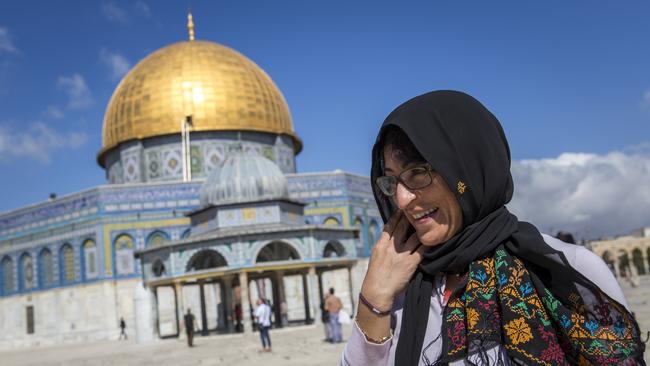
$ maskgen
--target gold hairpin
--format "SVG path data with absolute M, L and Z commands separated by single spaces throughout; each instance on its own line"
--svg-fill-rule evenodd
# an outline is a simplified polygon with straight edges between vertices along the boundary
M 462 195 L 465 191 L 466 187 L 465 183 L 461 181 L 458 181 L 457 185 L 457 189 L 458 193 Z

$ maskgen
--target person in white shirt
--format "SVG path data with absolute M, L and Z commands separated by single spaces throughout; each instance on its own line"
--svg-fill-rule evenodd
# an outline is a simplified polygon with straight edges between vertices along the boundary
M 259 328 L 261 340 L 263 348 L 262 351 L 265 352 L 271 352 L 271 341 L 269 333 L 269 330 L 271 326 L 271 317 L 272 309 L 262 298 L 258 298 L 256 304 L 257 305 L 254 314 L 257 323 Z
M 341 365 L 367 366 L 374 365 L 422 366 L 435 365 L 645 365 L 643 358 L 645 347 L 637 324 L 614 277 L 601 259 L 586 249 L 544 236 L 531 224 L 520 221 L 504 207 L 512 197 L 514 186 L 510 170 L 510 151 L 503 129 L 495 116 L 473 97 L 457 91 L 436 91 L 413 98 L 395 109 L 385 120 L 373 148 L 371 178 L 374 196 L 385 224 L 383 232 L 373 249 L 360 293 L 356 321 L 341 358 Z

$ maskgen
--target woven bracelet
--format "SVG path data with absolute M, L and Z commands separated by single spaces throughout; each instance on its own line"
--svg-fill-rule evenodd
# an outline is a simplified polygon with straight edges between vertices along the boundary
M 361 292 L 359 294 L 359 300 L 370 310 L 376 315 L 381 317 L 389 315 L 391 312 L 391 310 L 383 311 L 378 309 L 373 305 L 363 296 Z

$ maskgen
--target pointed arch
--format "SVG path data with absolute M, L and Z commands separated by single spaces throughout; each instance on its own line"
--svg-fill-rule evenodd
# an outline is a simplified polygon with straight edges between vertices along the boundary
M 74 260 L 74 251 L 71 244 L 66 243 L 61 246 L 59 254 L 60 281 L 60 283 L 71 283 L 75 281 Z
M 287 243 L 279 241 L 275 241 L 267 244 L 261 248 L 256 257 L 255 263 L 264 262 L 280 261 L 291 260 L 297 260 L 301 259 L 299 254 L 297 250 L 291 245 Z
M 91 239 L 88 239 L 83 242 L 82 247 L 82 256 L 81 254 L 84 280 L 90 279 L 97 278 L 99 273 L 98 268 L 98 251 L 97 246 L 95 241 Z
M 13 293 L 16 289 L 14 273 L 14 262 L 12 258 L 8 256 L 5 256 L 0 263 L 0 267 L 2 271 L 2 294 L 8 294 Z
M 374 246 L 380 235 L 380 229 L 378 224 L 376 220 L 371 220 L 368 230 L 369 234 L 369 247 L 371 250 Z
M 164 232 L 160 230 L 157 230 L 153 232 L 147 237 L 146 243 L 146 247 L 158 247 L 163 245 L 170 240 L 169 235 L 168 235 Z
M 54 259 L 52 253 L 48 248 L 43 248 L 39 254 L 38 261 L 38 266 L 39 270 L 38 275 L 39 287 L 45 288 L 49 287 L 55 284 L 54 267 Z
M 127 275 L 135 273 L 134 260 L 134 239 L 129 235 L 124 233 L 117 236 L 114 241 L 115 264 L 116 268 L 116 275 Z
M 28 253 L 23 253 L 20 258 L 20 263 L 18 276 L 19 278 L 19 289 L 23 291 L 31 290 L 35 287 L 34 278 L 34 268 L 32 256 Z
M 629 256 L 627 252 L 623 250 L 619 250 L 618 257 L 618 264 L 619 272 L 616 276 L 623 277 L 629 277 L 630 263 L 630 261 Z
M 327 243 L 324 248 L 323 254 L 322 254 L 324 258 L 330 258 L 343 257 L 346 255 L 346 251 L 344 247 L 340 242 L 333 240 Z
M 635 267 L 638 274 L 640 275 L 644 275 L 648 272 L 646 272 L 646 267 L 643 258 L 643 254 L 640 248 L 635 248 L 632 252 L 632 262 Z
M 194 254 L 190 259 L 186 267 L 186 272 L 190 272 L 228 266 L 228 264 L 226 260 L 220 253 L 215 250 L 209 249 L 203 249 Z
M 328 226 L 340 226 L 341 224 L 341 223 L 336 217 L 330 216 L 324 219 L 326 220 L 323 221 L 323 225 Z

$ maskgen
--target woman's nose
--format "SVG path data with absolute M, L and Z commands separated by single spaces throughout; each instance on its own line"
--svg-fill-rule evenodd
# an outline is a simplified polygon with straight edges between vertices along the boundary
M 416 195 L 402 184 L 398 182 L 396 188 L 395 198 L 395 202 L 399 209 L 404 209 L 415 199 Z

